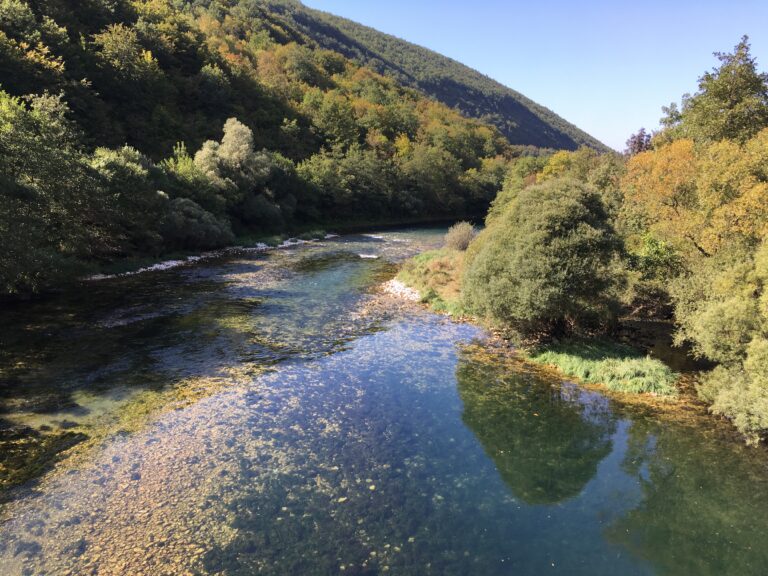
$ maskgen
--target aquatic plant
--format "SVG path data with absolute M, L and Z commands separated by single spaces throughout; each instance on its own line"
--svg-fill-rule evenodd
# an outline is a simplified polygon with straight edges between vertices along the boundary
M 669 367 L 659 360 L 643 355 L 638 350 L 622 344 L 603 340 L 591 340 L 573 339 L 540 347 L 531 352 L 528 357 L 536 363 L 555 366 L 566 375 L 578 378 L 585 382 L 602 384 L 614 391 L 634 393 L 649 393 L 661 396 L 677 396 L 677 389 L 675 383 L 677 376 Z

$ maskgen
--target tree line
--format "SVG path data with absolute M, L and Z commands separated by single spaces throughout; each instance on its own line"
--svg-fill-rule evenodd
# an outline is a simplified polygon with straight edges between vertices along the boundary
M 21 295 L 44 291 L 118 258 L 221 247 L 241 237 L 255 237 L 353 221 L 377 222 L 483 213 L 501 186 L 508 161 L 530 150 L 511 146 L 496 128 L 463 115 L 314 43 L 277 12 L 259 1 L 176 2 L 172 0 L 93 0 L 88 2 L 0 0 L 0 245 L 0 293 Z
M 513 332 L 521 341 L 560 338 L 571 335 L 592 336 L 612 331 L 621 315 L 664 317 L 669 313 L 676 323 L 676 343 L 689 343 L 695 355 L 714 361 L 718 367 L 704 375 L 697 391 L 714 412 L 728 417 L 754 443 L 768 432 L 768 166 L 768 74 L 759 71 L 745 36 L 731 53 L 716 53 L 719 65 L 699 78 L 699 91 L 664 109 L 663 128 L 651 136 L 643 130 L 629 138 L 625 155 L 600 155 L 586 148 L 573 152 L 563 151 L 544 157 L 519 158 L 509 166 L 502 189 L 490 208 L 485 229 L 467 249 L 462 287 L 464 304 L 470 310 Z

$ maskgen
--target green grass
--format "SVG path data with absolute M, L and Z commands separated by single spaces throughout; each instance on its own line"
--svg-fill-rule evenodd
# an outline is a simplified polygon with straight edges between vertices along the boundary
M 677 376 L 670 368 L 660 361 L 643 355 L 635 349 L 623 344 L 601 340 L 571 340 L 560 343 L 543 346 L 529 352 L 527 356 L 532 361 L 541 364 L 555 366 L 566 375 L 578 378 L 585 382 L 602 384 L 614 391 L 630 393 L 648 393 L 660 396 L 677 396 L 677 389 L 675 383 Z

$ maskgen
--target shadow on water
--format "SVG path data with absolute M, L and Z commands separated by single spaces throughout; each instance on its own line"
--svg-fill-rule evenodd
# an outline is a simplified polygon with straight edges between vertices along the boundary
M 492 364 L 468 360 L 459 365 L 456 374 L 459 393 L 464 405 L 462 420 L 476 436 L 515 496 L 528 504 L 553 504 L 579 495 L 585 485 L 596 475 L 598 464 L 612 451 L 611 437 L 615 430 L 615 423 L 606 400 L 600 396 L 588 394 L 572 386 L 552 385 L 526 372 L 502 372 Z

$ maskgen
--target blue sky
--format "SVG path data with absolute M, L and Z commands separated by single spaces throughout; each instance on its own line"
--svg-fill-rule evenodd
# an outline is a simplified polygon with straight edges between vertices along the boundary
M 657 128 L 662 106 L 679 100 L 683 93 L 696 91 L 698 76 L 718 63 L 711 52 L 730 51 L 744 33 L 749 35 L 760 70 L 768 70 L 768 0 L 637 1 L 632 3 L 619 1 L 511 0 L 304 0 L 305 5 L 355 20 L 457 59 L 544 105 L 612 147 L 622 150 L 629 135 L 641 127 Z

